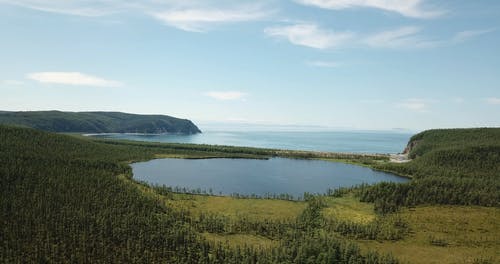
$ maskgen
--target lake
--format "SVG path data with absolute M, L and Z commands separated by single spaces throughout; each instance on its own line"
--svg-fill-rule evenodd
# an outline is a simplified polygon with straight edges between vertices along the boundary
M 316 160 L 305 160 L 281 158 L 272 158 L 267 160 L 219 158 L 215 159 L 159 159 L 131 164 L 133 171 L 134 178 L 151 184 L 155 184 L 192 189 L 212 190 L 214 194 L 221 194 L 226 195 L 234 193 L 249 195 L 254 194 L 262 196 L 269 194 L 290 194 L 296 197 L 302 196 L 304 192 L 315 193 L 324 193 L 330 188 L 347 187 L 364 183 L 375 183 L 384 181 L 393 182 L 405 182 L 409 180 L 392 174 L 376 171 L 365 167 L 341 163 Z
M 398 153 L 402 152 L 412 134 L 408 133 L 387 131 L 280 131 L 232 131 L 211 130 L 198 134 L 190 135 L 168 134 L 97 134 L 92 136 L 103 138 L 122 139 L 155 142 L 166 142 L 223 145 L 242 146 L 270 148 L 318 151 L 342 152 L 365 153 Z

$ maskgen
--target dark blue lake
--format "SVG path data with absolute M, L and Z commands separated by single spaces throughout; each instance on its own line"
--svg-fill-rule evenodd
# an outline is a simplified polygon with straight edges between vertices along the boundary
M 134 178 L 152 184 L 156 184 L 193 189 L 212 190 L 214 194 L 222 194 L 226 195 L 236 193 L 248 195 L 255 194 L 263 196 L 267 194 L 290 194 L 296 197 L 302 196 L 304 192 L 315 193 L 324 193 L 330 188 L 347 187 L 363 183 L 375 183 L 384 181 L 391 182 L 406 182 L 408 179 L 387 173 L 375 171 L 369 168 L 341 163 L 316 160 L 305 160 L 281 158 L 274 158 L 267 160 L 241 159 L 222 159 L 159 159 L 132 164 Z

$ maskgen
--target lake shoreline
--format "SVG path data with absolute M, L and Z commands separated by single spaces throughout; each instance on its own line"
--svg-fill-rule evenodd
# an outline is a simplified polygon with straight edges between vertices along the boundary
M 153 186 L 163 186 L 173 192 L 200 194 L 215 194 L 223 196 L 274 198 L 285 197 L 302 197 L 306 193 L 317 195 L 325 195 L 336 189 L 343 188 L 351 188 L 366 184 L 370 185 L 380 182 L 406 182 L 410 180 L 406 177 L 401 177 L 391 172 L 385 172 L 356 164 L 343 162 L 332 162 L 332 160 L 279 157 L 274 156 L 264 159 L 248 159 L 226 157 L 209 159 L 163 158 L 129 164 L 132 168 L 132 179 Z
M 376 153 L 360 153 L 334 152 L 299 150 L 269 149 L 263 148 L 199 144 L 181 143 L 159 143 L 118 139 L 106 139 L 91 137 L 87 137 L 91 140 L 111 144 L 145 147 L 159 150 L 150 158 L 142 160 L 137 160 L 126 162 L 130 169 L 132 163 L 150 161 L 160 159 L 184 159 L 189 160 L 212 159 L 218 159 L 222 158 L 231 159 L 240 159 L 267 160 L 273 158 L 282 158 L 313 161 L 316 160 L 335 163 L 340 163 L 364 167 L 368 168 L 376 172 L 382 172 L 389 173 L 400 178 L 411 180 L 413 178 L 408 175 L 402 175 L 399 173 L 382 169 L 377 166 L 390 163 L 390 154 Z M 153 187 L 153 186 L 135 178 L 131 172 L 130 179 L 135 182 Z M 250 195 L 240 195 L 239 198 L 257 198 Z M 232 197 L 230 192 L 221 196 Z M 188 192 L 194 196 L 198 193 Z M 323 192 L 315 192 L 316 194 L 321 193 L 325 194 L 324 190 Z M 172 151 L 163 152 L 168 149 Z M 201 194 L 205 196 L 211 194 Z M 272 192 L 274 194 L 281 192 Z M 272 197 L 267 199 L 274 199 Z

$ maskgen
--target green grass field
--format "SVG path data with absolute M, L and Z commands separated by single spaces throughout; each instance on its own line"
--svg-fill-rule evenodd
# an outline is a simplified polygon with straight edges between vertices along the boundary
M 182 194 L 176 194 L 170 203 L 174 208 L 188 209 L 195 217 L 202 213 L 211 213 L 223 215 L 234 219 L 241 218 L 248 218 L 252 220 L 266 219 L 277 220 L 287 220 L 294 219 L 305 209 L 305 202 L 300 202 L 279 200 L 267 199 L 256 199 L 236 198 L 220 196 L 190 195 Z
M 376 218 L 376 215 L 374 211 L 373 204 L 369 203 L 365 203 L 361 202 L 351 194 L 341 197 L 326 197 L 327 207 L 323 209 L 323 216 L 328 219 L 329 218 L 338 218 L 336 219 L 351 221 L 359 223 L 368 223 Z
M 500 257 L 500 212 L 500 208 L 455 206 L 425 206 L 405 211 L 401 214 L 409 223 L 411 231 L 407 238 L 397 242 L 357 241 L 367 250 L 375 249 L 382 252 L 392 252 L 398 259 L 412 263 L 500 263 Z

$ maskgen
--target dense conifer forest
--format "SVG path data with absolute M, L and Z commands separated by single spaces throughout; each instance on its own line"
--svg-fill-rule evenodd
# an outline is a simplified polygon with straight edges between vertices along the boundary
M 32 129 L 0 126 L 0 244 L 0 262 L 11 263 L 263 263 L 399 263 L 393 256 L 360 248 L 352 239 L 384 241 L 396 241 L 406 238 L 411 230 L 407 222 L 396 213 L 403 208 L 424 204 L 477 205 L 499 207 L 500 129 L 431 130 L 415 135 L 409 143 L 409 155 L 414 161 L 402 164 L 389 163 L 387 157 L 381 156 L 282 151 L 265 149 L 185 144 L 165 144 L 104 140 L 50 133 Z M 332 191 L 322 196 L 306 194 L 301 202 L 285 201 L 288 205 L 302 208 L 295 218 L 259 219 L 245 217 L 233 218 L 226 215 L 192 211 L 174 204 L 191 203 L 201 195 L 179 194 L 167 186 L 150 186 L 133 181 L 128 163 L 158 157 L 201 158 L 229 157 L 244 158 L 268 158 L 274 156 L 331 159 L 362 164 L 412 177 L 412 181 L 402 184 L 386 183 Z M 373 203 L 378 214 L 370 222 L 347 220 L 337 215 L 326 217 L 325 212 L 332 198 L 350 196 Z M 231 236 L 240 234 L 257 236 L 274 243 L 272 247 L 245 245 L 232 246 L 206 238 L 212 236 Z M 433 238 L 432 243 L 443 244 L 442 240 Z M 238 196 L 227 199 L 247 200 Z
M 478 128 L 476 129 L 446 129 L 425 131 L 416 135 L 411 138 L 407 149 L 409 157 L 414 159 L 410 162 L 401 164 L 389 163 L 373 166 L 377 169 L 393 172 L 397 174 L 411 176 L 413 180 L 405 184 L 384 183 L 362 188 L 360 194 L 363 201 L 375 202 L 376 209 L 381 212 L 391 212 L 396 210 L 401 206 L 412 206 L 424 204 L 442 204 L 463 205 L 500 206 L 500 128 Z

